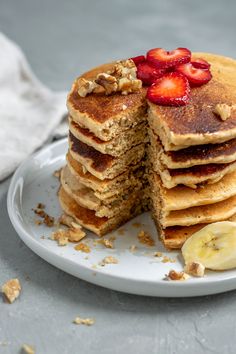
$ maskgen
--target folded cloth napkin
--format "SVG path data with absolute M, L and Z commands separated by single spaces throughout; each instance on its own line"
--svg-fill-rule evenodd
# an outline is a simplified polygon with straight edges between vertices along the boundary
M 33 74 L 21 49 L 0 32 L 0 130 L 0 181 L 5 178 L 14 171 L 21 161 L 38 148 L 51 137 L 64 132 L 62 129 L 58 129 L 59 124 L 66 112 L 66 92 L 53 92 L 42 84 Z

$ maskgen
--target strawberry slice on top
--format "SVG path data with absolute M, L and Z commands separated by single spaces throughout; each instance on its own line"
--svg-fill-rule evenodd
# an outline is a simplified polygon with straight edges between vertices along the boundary
M 189 101 L 190 88 L 188 81 L 186 77 L 180 73 L 174 72 L 166 74 L 160 78 L 148 88 L 147 93 L 147 98 L 152 102 L 159 105 L 170 106 L 181 106 L 186 105 Z
M 201 58 L 195 58 L 191 60 L 191 64 L 196 68 L 205 69 L 210 69 L 210 63 L 209 63 L 205 60 Z
M 139 66 L 137 65 L 145 61 L 146 60 L 144 55 L 139 55 L 141 56 L 132 57 L 129 59 L 133 60 L 134 64 L 137 66 Z
M 186 48 L 178 48 L 174 50 L 170 51 L 167 51 L 161 48 L 156 48 L 149 50 L 147 53 L 147 61 L 151 63 L 157 67 L 158 68 L 166 69 L 170 68 L 189 62 L 191 58 L 191 51 Z
M 200 86 L 210 81 L 212 77 L 212 75 L 209 69 L 204 69 L 193 67 L 195 66 L 191 63 L 187 63 L 181 65 L 176 68 L 176 71 L 186 76 L 191 86 Z
M 166 70 L 161 69 L 157 69 L 156 67 L 151 64 L 147 62 L 141 62 L 137 67 L 137 78 L 141 80 L 144 85 L 150 85 L 156 81 L 159 78 L 164 75 L 165 71 Z

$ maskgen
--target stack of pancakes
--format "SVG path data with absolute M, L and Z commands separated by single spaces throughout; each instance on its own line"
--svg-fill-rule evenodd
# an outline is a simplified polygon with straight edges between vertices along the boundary
M 146 101 L 146 88 L 144 87 L 138 92 L 124 96 L 119 93 L 108 96 L 93 93 L 83 97 L 79 97 L 77 80 L 75 80 L 67 100 L 69 115 L 69 148 L 67 156 L 67 165 L 62 169 L 59 199 L 63 210 L 83 226 L 99 235 L 104 235 L 144 210 L 152 209 L 153 217 L 165 246 L 169 248 L 180 248 L 187 237 L 208 223 L 232 218 L 236 212 L 236 109 L 232 112 L 231 117 L 224 121 L 213 112 L 216 105 L 220 103 L 231 105 L 236 104 L 236 62 L 228 58 L 202 53 L 196 53 L 196 57 L 202 57 L 211 64 L 212 79 L 208 84 L 192 89 L 190 103 L 181 107 L 159 106 Z M 106 72 L 112 68 L 114 64 L 105 64 L 82 75 L 86 79 L 94 79 L 98 73 Z
M 228 58 L 200 53 L 197 57 L 202 57 L 210 63 L 213 79 L 206 85 L 192 89 L 190 103 L 183 107 L 164 107 L 149 103 L 149 112 L 148 116 L 150 144 L 149 151 L 150 169 L 149 179 L 151 187 L 150 194 L 152 201 L 153 216 L 165 246 L 169 248 L 180 248 L 187 237 L 208 223 L 230 219 L 236 212 L 236 109 L 232 110 L 230 118 L 223 120 L 213 112 L 216 105 L 222 103 L 232 106 L 236 103 L 236 62 Z
M 124 96 L 120 95 L 105 96 L 104 94 L 93 94 L 80 98 L 76 79 L 68 98 L 67 102 L 69 114 L 69 149 L 67 155 L 67 164 L 61 171 L 61 187 L 59 191 L 59 199 L 63 210 L 83 226 L 99 235 L 107 233 L 148 208 L 147 178 L 145 178 L 146 144 L 148 139 L 147 132 L 147 125 L 145 93 L 145 89 L 131 95 Z M 93 78 L 99 73 L 109 70 L 112 64 L 99 67 L 83 75 L 87 79 Z

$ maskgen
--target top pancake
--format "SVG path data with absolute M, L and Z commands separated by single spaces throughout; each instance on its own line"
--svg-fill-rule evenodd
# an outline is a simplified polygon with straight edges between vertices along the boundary
M 205 85 L 191 89 L 190 98 L 190 102 L 186 106 L 176 107 L 159 106 L 149 102 L 149 123 L 152 129 L 159 135 L 166 150 L 178 150 L 190 146 L 211 143 L 218 143 L 226 141 L 236 137 L 236 109 L 232 110 L 231 117 L 224 121 L 213 112 L 215 105 L 221 103 L 225 103 L 230 106 L 236 103 L 236 61 L 229 58 L 212 54 L 202 53 L 195 53 L 192 57 L 200 57 L 206 59 L 211 65 L 211 70 L 213 77 L 211 81 Z
M 106 141 L 109 140 L 123 131 L 132 127 L 145 120 L 146 110 L 147 104 L 145 99 L 146 93 L 146 88 L 142 88 L 140 91 L 126 95 L 123 95 L 119 93 L 107 96 L 103 94 L 90 94 L 85 97 L 80 97 L 78 93 L 78 88 L 77 79 L 76 79 L 68 96 L 67 103 L 68 110 L 73 120 L 91 131 L 99 138 Z M 87 72 L 80 77 L 87 79 L 94 79 L 98 73 L 110 71 L 114 63 L 110 63 L 99 66 Z

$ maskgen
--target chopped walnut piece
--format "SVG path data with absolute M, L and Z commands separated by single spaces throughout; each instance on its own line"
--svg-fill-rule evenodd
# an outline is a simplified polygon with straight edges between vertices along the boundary
M 101 266 L 105 266 L 107 264 L 117 264 L 118 262 L 118 261 L 115 257 L 111 256 L 108 256 L 104 258 L 99 264 Z
M 78 92 L 79 96 L 84 97 L 86 97 L 86 95 L 92 92 L 94 92 L 93 91 L 97 85 L 96 84 L 94 81 L 87 80 L 83 78 L 79 78 L 77 81 L 78 88 Z
M 132 79 L 136 79 L 136 73 L 137 69 L 136 66 L 132 60 L 128 59 L 128 60 L 117 61 L 113 69 L 108 73 L 114 76 L 118 79 L 126 77 L 127 78 L 131 80 Z
M 90 318 L 86 318 L 76 317 L 73 322 L 78 325 L 82 324 L 85 325 L 90 326 L 94 324 L 95 322 L 95 320 Z
M 90 247 L 88 247 L 90 246 L 86 244 L 81 242 L 82 243 L 80 243 L 73 248 L 77 251 L 80 251 L 86 253 L 90 253 L 91 251 Z
M 142 85 L 142 81 L 138 79 L 131 79 L 124 77 L 118 81 L 118 91 L 122 91 L 120 92 L 124 95 L 126 95 L 129 93 L 135 92 L 141 89 Z
M 153 239 L 150 234 L 147 234 L 149 233 L 143 230 L 139 232 L 138 235 L 139 242 L 148 246 L 154 246 L 155 243 Z
M 167 280 L 182 281 L 187 280 L 189 277 L 189 275 L 182 271 L 183 272 L 178 272 L 174 270 L 170 270 L 167 276 L 166 277 Z
M 43 219 L 43 223 L 47 226 L 50 227 L 54 226 L 55 220 L 55 218 L 49 215 L 41 208 L 36 207 L 38 208 L 34 209 L 33 208 L 34 213 Z M 39 203 L 38 205 L 44 205 L 40 203 Z M 45 209 L 45 206 L 44 207 Z
M 185 265 L 184 271 L 189 274 L 193 276 L 199 277 L 203 277 L 205 272 L 205 266 L 200 263 L 196 262 L 190 262 Z
M 17 299 L 20 294 L 21 290 L 21 285 L 18 279 L 16 277 L 15 279 L 11 279 L 5 283 L 2 287 L 2 292 L 5 296 L 7 300 L 11 303 L 12 303 Z
M 31 345 L 25 344 L 22 346 L 22 354 L 35 354 L 35 350 Z
M 105 90 L 106 95 L 108 95 L 117 91 L 118 86 L 117 81 L 117 79 L 113 76 L 106 73 L 101 73 L 99 74 L 98 74 L 96 79 L 95 80 L 96 83 L 104 88 Z
M 220 116 L 220 118 L 224 121 L 230 117 L 231 116 L 231 112 L 232 106 L 230 106 L 226 104 L 217 104 L 214 109 L 213 112 L 219 116 Z

